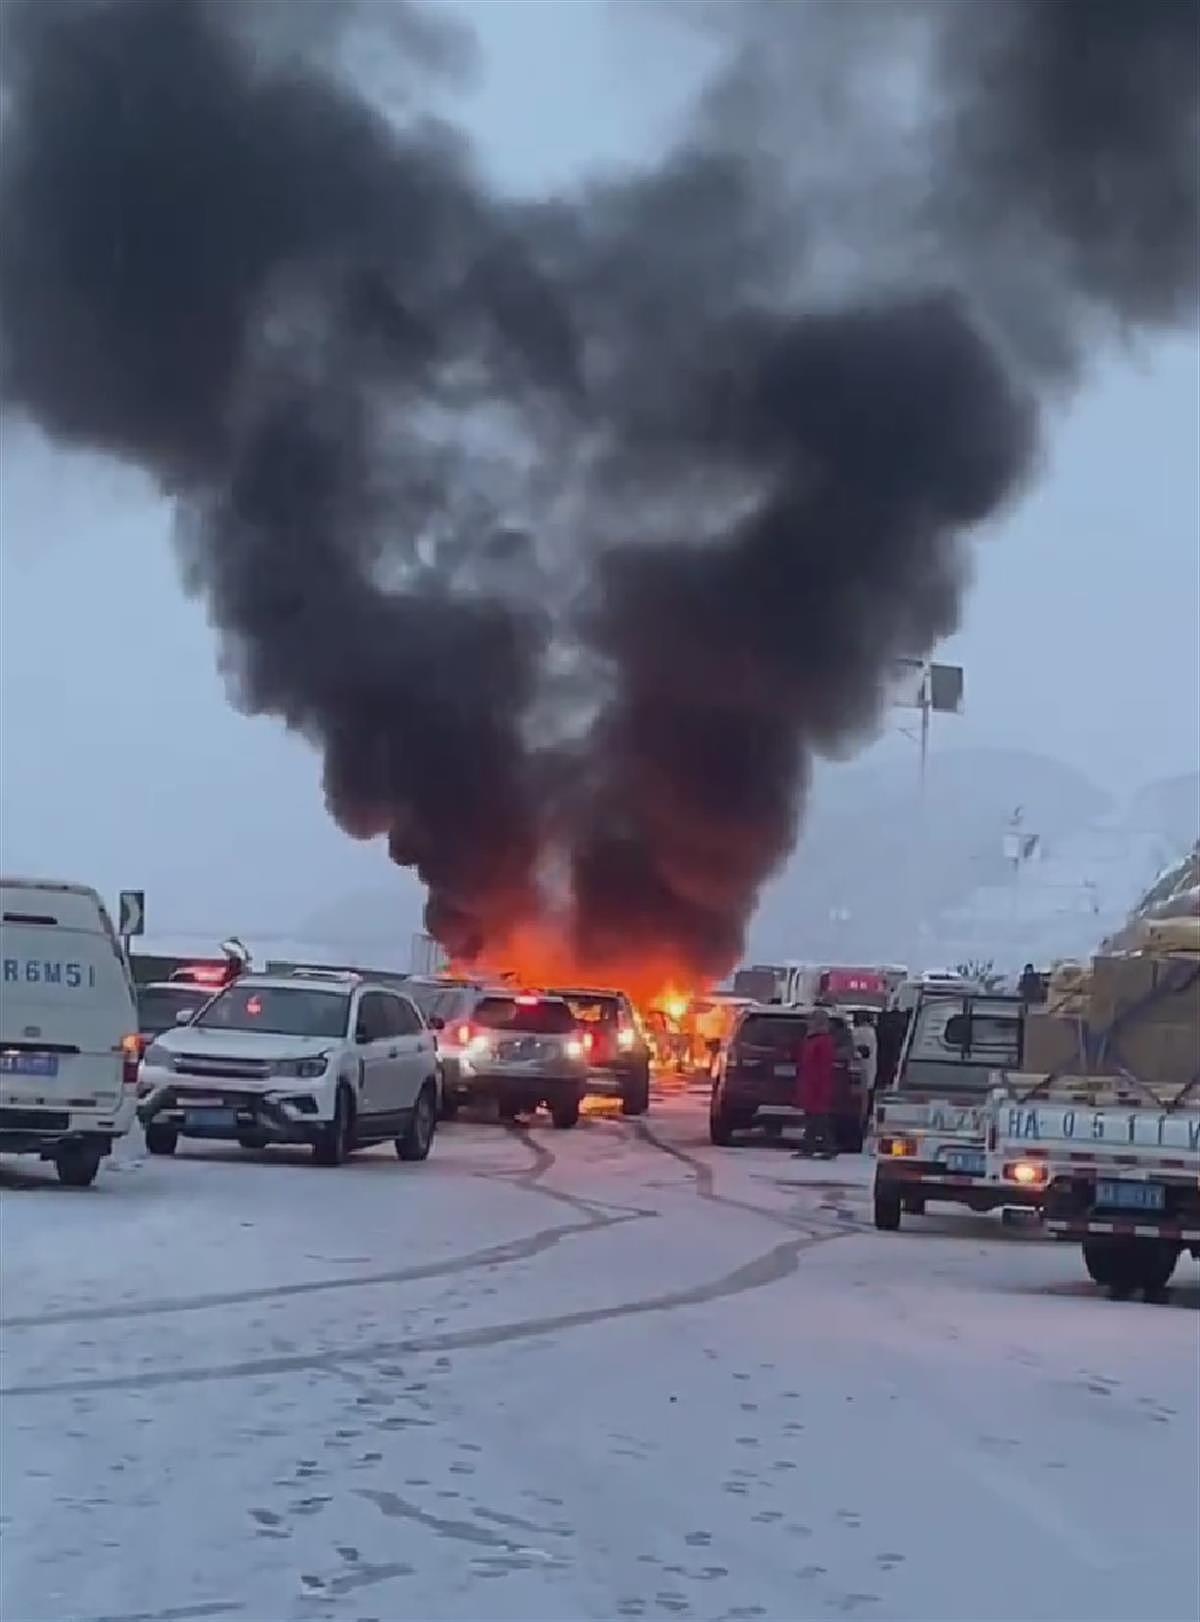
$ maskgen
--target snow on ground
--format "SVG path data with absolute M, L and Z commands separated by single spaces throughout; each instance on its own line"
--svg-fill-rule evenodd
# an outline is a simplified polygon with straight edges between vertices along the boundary
M 382 1149 L 328 1172 L 299 1155 L 188 1148 L 173 1162 L 128 1155 L 88 1193 L 60 1190 L 36 1163 L 8 1162 L 0 1180 L 3 1287 L 0 1614 L 26 1622 L 180 1622 L 187 1619 L 616 1618 L 1126 1619 L 1169 1622 L 1197 1615 L 1199 1289 L 1195 1263 L 1183 1264 L 1171 1307 L 1102 1301 L 1085 1281 L 1076 1252 L 971 1215 L 933 1215 L 886 1236 L 869 1228 L 869 1167 L 857 1157 L 812 1166 L 769 1146 L 710 1150 L 699 1098 L 660 1099 L 645 1124 L 593 1117 L 572 1134 L 463 1121 L 443 1130 L 427 1166 L 404 1166 Z

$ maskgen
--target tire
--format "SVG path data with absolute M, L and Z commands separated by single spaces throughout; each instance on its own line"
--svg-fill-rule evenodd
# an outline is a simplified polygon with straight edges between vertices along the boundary
M 715 1147 L 732 1147 L 735 1125 L 733 1116 L 719 1104 L 715 1089 L 710 1103 L 709 1122 L 710 1141 Z
M 556 1098 L 548 1103 L 553 1125 L 557 1130 L 569 1130 L 576 1126 L 580 1117 L 580 1097 L 576 1094 Z
M 339 1086 L 336 1097 L 334 1119 L 320 1129 L 320 1134 L 313 1146 L 313 1156 L 316 1163 L 324 1167 L 336 1167 L 342 1165 L 350 1153 L 353 1146 L 353 1108 L 349 1093 L 345 1087 Z
M 1107 1288 L 1117 1300 L 1141 1291 L 1150 1299 L 1161 1296 L 1173 1275 L 1179 1254 L 1178 1247 L 1169 1242 L 1150 1239 L 1093 1237 L 1082 1241 L 1083 1260 L 1090 1277 L 1100 1287 Z
M 905 1213 L 917 1216 L 925 1215 L 925 1198 L 923 1194 L 915 1193 L 904 1196 L 902 1200 L 902 1208 Z
M 408 1126 L 404 1134 L 395 1139 L 396 1153 L 401 1160 L 407 1162 L 421 1162 L 428 1158 L 436 1132 L 438 1117 L 436 1093 L 432 1084 L 426 1083 L 419 1094 Z
M 497 1107 L 499 1119 L 503 1122 L 514 1122 L 524 1111 L 524 1107 L 521 1101 L 512 1097 L 502 1096 L 498 1100 Z
M 439 1117 L 443 1121 L 453 1121 L 459 1113 L 460 1105 L 459 1100 L 443 1091 L 440 1104 Z
M 55 1157 L 56 1172 L 59 1180 L 64 1186 L 76 1188 L 89 1187 L 95 1181 L 103 1156 L 100 1149 L 84 1145 L 73 1145 L 61 1149 Z
M 147 1150 L 150 1155 L 170 1156 L 175 1153 L 178 1141 L 178 1132 L 172 1127 L 160 1124 L 150 1123 L 145 1128 L 145 1137 Z
M 648 1065 L 630 1077 L 622 1091 L 622 1114 L 629 1117 L 641 1116 L 648 1111 L 650 1100 L 650 1078 Z
M 896 1231 L 901 1227 L 902 1201 L 900 1193 L 896 1190 L 876 1187 L 873 1202 L 874 1226 L 879 1231 Z
M 243 1132 L 238 1134 L 237 1141 L 241 1148 L 249 1152 L 259 1151 L 265 1149 L 268 1141 L 265 1135 L 255 1132 Z

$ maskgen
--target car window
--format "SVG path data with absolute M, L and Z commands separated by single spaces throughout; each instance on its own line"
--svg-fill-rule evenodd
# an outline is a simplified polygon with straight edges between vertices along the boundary
M 384 1039 L 390 1034 L 386 999 L 378 992 L 365 992 L 360 999 L 356 1028 L 358 1040 L 365 1042 L 374 1042 Z
M 803 1016 L 750 1015 L 743 1022 L 738 1031 L 736 1040 L 739 1047 L 751 1047 L 776 1051 L 792 1051 L 804 1039 L 807 1022 Z
M 446 994 L 446 989 L 442 984 L 435 982 L 411 982 L 407 988 L 407 994 L 416 1005 L 427 1013 L 435 1009 Z
M 398 996 L 387 997 L 389 1019 L 394 1034 L 407 1036 L 417 1034 L 424 1029 L 424 1024 L 414 1004 L 404 997 Z
M 575 1021 L 570 1008 L 565 1002 L 555 999 L 528 999 L 505 997 L 485 997 L 479 1002 L 474 1015 L 475 1022 L 486 1028 L 538 1034 L 568 1034 L 575 1029 Z
M 611 996 L 597 996 L 568 993 L 564 998 L 576 1020 L 585 1027 L 595 1024 L 617 1024 L 620 1007 L 619 999 Z
M 177 986 L 158 986 L 142 987 L 137 993 L 139 1030 L 143 1035 L 156 1036 L 173 1027 L 182 1011 L 194 1013 L 204 1006 L 212 994 L 210 989 L 181 984 Z

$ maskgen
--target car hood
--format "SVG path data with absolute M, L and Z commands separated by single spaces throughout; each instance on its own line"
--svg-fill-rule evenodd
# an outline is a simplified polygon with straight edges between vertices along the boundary
M 174 1054 L 202 1055 L 218 1059 L 223 1057 L 261 1060 L 300 1059 L 326 1053 L 341 1042 L 339 1037 L 302 1037 L 279 1033 L 231 1031 L 194 1026 L 179 1026 L 157 1038 L 157 1044 Z

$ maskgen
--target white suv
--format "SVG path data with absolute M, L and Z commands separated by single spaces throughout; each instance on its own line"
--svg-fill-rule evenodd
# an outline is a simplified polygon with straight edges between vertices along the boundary
M 288 976 L 243 975 L 212 999 L 189 1023 L 160 1034 L 144 1052 L 139 1112 L 150 1154 L 172 1155 L 180 1136 L 234 1140 L 249 1150 L 273 1142 L 310 1143 L 319 1164 L 339 1165 L 352 1149 L 392 1139 L 402 1160 L 425 1160 L 431 1147 L 439 1110 L 440 1070 L 435 1038 L 412 1000 L 392 988 L 349 975 L 299 973 Z

